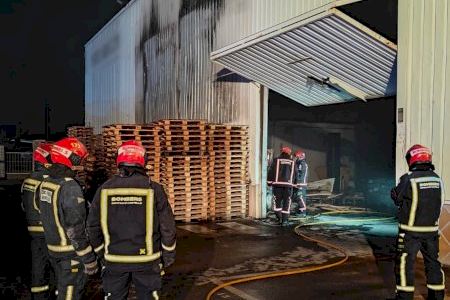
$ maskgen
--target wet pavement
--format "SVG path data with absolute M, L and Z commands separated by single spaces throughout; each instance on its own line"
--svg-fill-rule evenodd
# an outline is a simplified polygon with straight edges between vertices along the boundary
M 204 299 L 210 290 L 219 284 L 227 281 L 252 275 L 335 262 L 343 257 L 342 253 L 303 239 L 294 233 L 294 224 L 298 224 L 298 219 L 289 227 L 274 226 L 263 221 L 241 220 L 234 220 L 228 222 L 214 223 L 178 224 L 177 257 L 176 263 L 166 271 L 161 299 Z M 240 284 L 220 290 L 211 299 L 368 299 L 385 299 L 393 297 L 395 287 L 393 270 L 394 262 L 395 224 L 387 222 L 369 222 L 363 225 L 342 223 L 338 225 L 321 224 L 301 229 L 302 233 L 312 237 L 330 242 L 346 249 L 349 259 L 346 263 L 331 269 Z M 7 231 L 3 235 L 8 243 L 3 243 L 2 260 L 0 275 L 0 299 L 29 299 L 28 287 L 29 277 L 29 253 L 26 236 L 20 214 L 14 215 L 14 221 L 8 213 L 20 209 L 16 202 L 9 202 L 4 208 L 2 218 L 2 228 L 12 228 L 11 224 L 15 224 L 15 232 Z M 416 299 L 426 299 L 425 279 L 422 261 L 418 262 L 416 276 Z M 100 279 L 95 277 L 90 280 L 85 299 L 103 299 Z M 137 299 L 132 291 L 128 299 Z M 446 267 L 444 271 L 448 274 L 450 269 Z M 450 286 L 449 279 L 446 286 Z

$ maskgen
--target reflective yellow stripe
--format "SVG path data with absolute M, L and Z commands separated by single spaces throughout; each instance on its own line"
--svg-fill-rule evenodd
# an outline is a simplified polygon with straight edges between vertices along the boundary
M 441 267 L 442 280 L 441 284 L 427 284 L 427 288 L 431 289 L 432 290 L 444 290 L 445 288 L 445 274 Z
M 149 262 L 153 261 L 157 259 L 161 256 L 161 252 L 159 252 L 149 255 L 118 255 L 106 254 L 105 252 L 105 260 L 110 262 L 121 263 L 142 263 Z
M 412 192 L 412 201 L 409 218 L 408 225 L 409 226 L 413 226 L 414 224 L 416 213 L 417 208 L 418 204 L 418 197 L 417 184 L 414 178 L 409 181 L 411 182 Z
M 68 287 L 67 285 L 67 290 L 65 300 L 72 300 L 73 294 L 73 290 L 74 286 L 73 285 L 69 285 Z
M 419 232 L 431 232 L 438 231 L 439 227 L 440 226 L 410 226 L 403 224 L 399 224 L 399 226 L 400 228 L 408 231 Z
M 34 293 L 40 293 L 46 291 L 50 290 L 49 289 L 49 285 L 44 285 L 46 286 L 39 286 L 31 287 L 31 292 Z
M 414 286 L 396 286 L 396 289 L 399 291 L 410 292 L 414 292 L 415 289 Z
M 24 188 L 29 191 L 35 193 L 38 187 L 41 183 L 42 182 L 34 179 L 28 178 L 26 180 L 25 178 L 23 185 L 22 184 L 22 189 L 24 189 Z M 40 211 L 36 203 L 36 198 L 34 194 L 33 197 L 33 201 L 32 199 L 33 208 L 40 213 Z
M 75 260 L 71 260 L 71 266 L 75 266 L 80 264 L 80 262 Z
M 159 297 L 157 291 L 153 291 L 152 294 L 152 295 L 155 300 L 159 300 Z
M 80 251 L 76 251 L 77 255 L 79 256 L 83 256 L 93 251 L 92 247 L 90 245 L 84 249 Z
M 101 244 L 101 245 L 94 249 L 94 252 L 98 253 L 99 252 L 104 248 L 104 244 Z
M 107 223 L 107 219 L 108 207 L 107 202 L 108 190 L 102 190 L 101 192 L 100 207 L 100 216 L 101 226 L 105 241 L 105 257 L 108 253 L 108 247 L 110 243 L 110 239 L 108 227 Z
M 43 226 L 29 226 L 27 227 L 29 232 L 44 232 L 44 230 Z
M 406 287 L 406 272 L 405 268 L 406 262 L 407 253 L 402 253 L 400 260 L 400 286 L 402 287 Z
M 154 191 L 151 189 L 147 189 L 146 192 L 146 223 L 146 239 L 147 255 L 153 253 L 153 213 L 154 195 Z
M 150 189 L 122 188 L 117 188 L 115 189 L 104 189 L 101 191 L 100 208 L 100 216 L 101 226 L 105 241 L 105 260 L 112 262 L 123 263 L 140 263 L 153 261 L 160 257 L 161 252 L 153 253 L 153 217 L 154 195 L 154 191 Z M 146 235 L 145 239 L 146 247 L 146 255 L 119 255 L 109 254 L 109 250 L 110 238 L 107 219 L 108 217 L 108 196 L 121 196 L 119 195 L 125 196 L 129 195 L 134 196 L 146 196 Z
M 55 252 L 65 252 L 74 251 L 74 247 L 71 245 L 59 246 L 61 245 L 47 245 L 47 248 L 52 251 Z
M 427 288 L 434 290 L 443 290 L 445 289 L 445 285 L 435 285 L 427 284 Z
M 33 186 L 37 186 L 42 183 L 41 182 L 41 181 L 30 178 L 28 178 L 24 180 L 24 185 L 25 183 Z
M 55 221 L 56 227 L 57 227 L 60 238 L 60 244 L 61 246 L 65 246 L 67 245 L 67 241 L 63 227 L 62 227 L 59 219 L 58 210 L 58 205 L 57 198 L 60 187 L 59 185 L 48 182 L 43 182 L 42 184 L 42 188 L 46 188 L 52 191 L 53 191 L 53 210 Z
M 176 242 L 171 246 L 167 246 L 162 243 L 162 247 L 164 250 L 171 251 L 175 250 L 176 246 Z

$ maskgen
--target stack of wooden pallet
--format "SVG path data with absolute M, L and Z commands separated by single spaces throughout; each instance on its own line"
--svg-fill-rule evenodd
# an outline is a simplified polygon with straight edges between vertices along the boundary
M 159 182 L 160 178 L 161 150 L 161 143 L 159 131 L 159 127 L 154 124 L 139 125 L 135 124 L 116 124 L 103 127 L 103 143 L 106 150 L 105 157 L 105 168 L 110 176 L 117 173 L 116 158 L 118 148 L 125 142 L 131 140 L 135 140 L 140 142 L 146 150 L 147 160 L 147 164 L 146 166 L 148 173 L 152 180 Z
M 88 186 L 90 181 L 92 181 L 93 172 L 95 167 L 94 165 L 96 160 L 95 156 L 93 152 L 94 148 L 94 136 L 92 127 L 77 126 L 73 126 L 68 128 L 68 136 L 77 138 L 81 142 L 85 145 L 89 153 L 88 157 L 85 160 L 83 166 L 79 166 L 75 167 L 77 178 L 82 182 Z
M 217 218 L 224 219 L 229 219 L 233 217 L 244 217 L 247 212 L 248 186 L 249 181 L 248 168 L 248 155 L 249 151 L 248 140 L 248 126 L 215 125 L 211 124 L 208 128 L 209 175 L 209 218 L 213 220 Z
M 93 148 L 93 135 L 94 137 L 93 128 L 91 127 L 77 126 L 73 126 L 68 128 L 68 136 L 77 138 L 81 142 L 85 145 L 89 152 L 91 152 Z
M 163 153 L 161 181 L 165 188 L 171 205 L 174 212 L 175 219 L 189 222 L 193 220 L 206 220 L 208 211 L 208 165 L 206 123 L 203 121 L 185 120 L 162 120 L 158 122 L 161 129 L 163 144 L 162 149 Z
M 244 217 L 247 212 L 248 186 L 248 127 L 244 126 L 214 125 L 199 120 L 162 120 L 151 124 L 141 125 L 130 125 L 120 124 L 103 127 L 103 159 L 97 161 L 99 168 L 103 167 L 107 172 L 109 176 L 117 172 L 116 161 L 117 150 L 126 140 L 139 140 L 147 151 L 147 168 L 152 180 L 159 182 L 164 186 L 176 220 L 188 222 L 195 220 L 218 219 L 229 219 L 233 217 Z
M 104 169 L 105 161 L 105 148 L 103 144 L 103 135 L 101 134 L 95 134 L 93 138 L 93 148 L 92 152 L 95 158 L 94 167 L 95 170 L 102 169 Z

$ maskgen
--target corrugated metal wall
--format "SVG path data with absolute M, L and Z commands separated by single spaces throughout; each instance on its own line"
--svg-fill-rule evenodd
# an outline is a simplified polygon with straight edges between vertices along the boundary
M 399 0 L 398 39 L 398 72 L 397 105 L 399 110 L 403 109 L 403 117 L 400 112 L 397 121 L 397 142 L 396 165 L 397 176 L 401 175 L 407 169 L 403 154 L 412 144 L 419 143 L 432 148 L 433 158 L 437 173 L 442 177 L 446 191 L 445 200 L 439 223 L 441 233 L 440 244 L 440 261 L 445 264 L 450 265 L 450 119 L 447 115 L 450 111 L 450 3 L 446 0 Z
M 214 50 L 224 47 L 263 30 L 295 17 L 331 3 L 340 2 L 333 0 L 282 0 L 226 0 L 223 13 L 219 22 L 217 34 L 218 38 Z
M 397 121 L 397 175 L 403 173 L 407 168 L 404 158 L 404 153 L 412 144 L 421 143 L 432 148 L 434 163 L 438 172 L 443 178 L 448 190 L 450 186 L 450 118 L 445 114 L 450 112 L 450 3 L 446 0 L 399 0 L 398 38 L 398 75 L 397 102 L 398 109 L 403 109 L 403 122 Z M 447 192 L 447 200 L 450 200 L 450 192 Z
M 103 125 L 121 122 L 126 123 L 141 122 L 161 113 L 144 115 L 155 108 L 165 111 L 167 116 L 176 117 L 175 110 L 180 116 L 188 116 L 199 107 L 209 116 L 215 116 L 218 121 L 248 120 L 234 101 L 242 95 L 247 97 L 246 87 L 233 87 L 230 91 L 226 84 L 216 83 L 205 77 L 220 70 L 217 66 L 210 66 L 208 53 L 294 17 L 326 5 L 349 3 L 357 0 L 284 0 L 282 6 L 278 0 L 221 0 L 199 1 L 165 0 L 133 0 L 94 37 L 85 45 L 85 63 L 86 67 L 85 84 L 86 124 L 95 127 L 97 133 Z M 160 88 L 156 92 L 160 101 L 150 103 L 151 98 L 144 104 L 144 92 L 147 83 L 157 84 Z M 183 74 L 188 81 L 184 80 L 178 89 L 170 85 L 176 74 Z M 203 103 L 192 101 L 193 97 L 197 99 L 206 96 L 209 100 Z M 147 78 L 152 74 L 143 74 L 148 70 L 155 75 L 149 83 Z M 199 39 L 200 35 L 208 36 L 209 42 L 204 44 L 205 39 Z M 213 85 L 221 92 L 212 95 Z M 194 63 L 188 59 L 196 56 L 200 59 Z M 145 58 L 144 47 L 150 56 Z M 151 57 L 156 51 L 159 57 Z M 175 54 L 177 47 L 181 53 Z M 151 59 L 154 65 L 148 64 Z
M 149 10 L 144 8 L 149 4 L 145 1 L 132 1 L 85 45 L 85 119 L 86 125 L 93 126 L 96 132 L 100 130 L 101 126 L 113 123 L 133 123 L 142 119 L 143 85 L 143 54 L 143 37 L 146 33 L 141 29 L 147 25 L 150 19 L 147 14 Z

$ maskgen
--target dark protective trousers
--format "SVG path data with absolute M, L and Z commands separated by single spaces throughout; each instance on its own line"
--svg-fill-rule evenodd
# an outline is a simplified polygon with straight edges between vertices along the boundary
M 396 288 L 397 299 L 414 299 L 414 265 L 419 249 L 423 256 L 427 281 L 428 295 L 428 299 L 444 299 L 444 273 L 438 260 L 439 244 L 439 236 L 437 233 L 432 235 L 423 235 L 419 237 L 403 232 L 400 232 L 398 237 L 397 246 L 396 271 Z
M 35 236 L 31 235 L 31 254 L 32 258 L 31 279 L 31 291 L 32 299 L 50 299 L 50 294 L 54 289 L 55 285 L 53 281 L 54 281 L 54 274 L 52 274 L 52 270 L 50 260 L 48 253 L 47 246 L 43 235 Z
M 130 285 L 132 281 L 136 289 L 137 299 L 142 300 L 155 299 L 159 299 L 159 290 L 161 289 L 162 283 L 161 274 L 152 269 L 130 272 L 115 270 L 111 270 L 110 268 L 106 267 L 102 275 L 103 285 L 105 295 L 105 299 L 112 300 L 127 300 Z
M 273 209 L 278 219 L 282 221 L 286 221 L 289 219 L 290 209 L 291 204 L 292 188 L 290 187 L 286 187 L 274 186 L 273 189 L 274 204 L 274 208 Z
M 298 211 L 301 212 L 305 212 L 306 210 L 306 196 L 307 192 L 306 187 L 302 187 L 304 188 L 295 188 L 293 191 L 293 197 L 294 202 L 298 204 Z
M 56 272 L 57 282 L 57 289 L 58 293 L 57 298 L 59 300 L 75 300 L 82 299 L 87 281 L 87 276 L 84 272 L 84 266 L 80 261 L 72 259 L 66 259 L 62 260 L 54 258 L 52 258 L 52 263 Z

